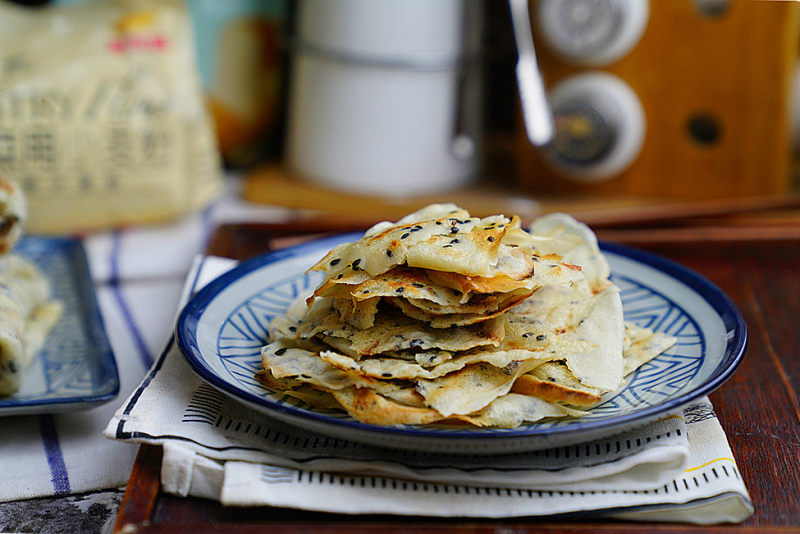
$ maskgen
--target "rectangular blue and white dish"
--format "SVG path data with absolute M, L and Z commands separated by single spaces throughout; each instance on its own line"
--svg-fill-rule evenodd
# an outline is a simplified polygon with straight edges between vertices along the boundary
M 32 260 L 49 280 L 54 298 L 64 303 L 62 316 L 47 337 L 44 346 L 25 371 L 20 390 L 12 396 L 0 398 L 0 416 L 62 412 L 85 409 L 113 400 L 119 393 L 120 384 L 116 362 L 107 336 L 94 289 L 83 244 L 79 239 L 30 236 L 25 236 L 14 248 L 14 253 Z

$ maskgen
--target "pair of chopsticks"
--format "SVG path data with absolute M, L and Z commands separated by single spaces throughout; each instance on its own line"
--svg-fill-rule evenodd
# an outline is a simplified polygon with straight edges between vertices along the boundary
M 638 207 L 614 208 L 573 212 L 575 216 L 591 225 L 602 239 L 635 244 L 721 242 L 779 242 L 800 241 L 800 194 L 698 201 L 648 204 Z

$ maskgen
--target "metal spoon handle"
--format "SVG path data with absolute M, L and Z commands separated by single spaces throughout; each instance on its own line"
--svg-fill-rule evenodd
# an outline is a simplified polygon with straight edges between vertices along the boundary
M 528 0 L 509 0 L 512 21 L 518 56 L 516 67 L 516 74 L 524 124 L 529 141 L 535 146 L 543 146 L 552 140 L 554 133 L 554 123 L 552 114 L 547 102 L 543 78 L 539 69 L 532 35 Z

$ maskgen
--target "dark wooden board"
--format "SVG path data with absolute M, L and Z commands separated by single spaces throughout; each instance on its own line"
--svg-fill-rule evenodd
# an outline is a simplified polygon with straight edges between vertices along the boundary
M 214 502 L 195 498 L 178 498 L 159 492 L 160 448 L 142 446 L 117 519 L 115 532 L 179 533 L 216 532 L 250 533 L 261 532 L 378 533 L 433 532 L 437 533 L 544 532 L 604 533 L 777 532 L 800 532 L 800 319 L 800 242 L 792 231 L 774 234 L 743 234 L 751 238 L 737 240 L 726 228 L 724 240 L 712 232 L 703 239 L 684 240 L 682 233 L 656 234 L 649 241 L 642 230 L 598 229 L 599 238 L 613 237 L 616 242 L 628 242 L 676 261 L 700 273 L 725 291 L 741 309 L 749 326 L 750 340 L 744 361 L 733 377 L 711 396 L 755 505 L 755 514 L 742 525 L 706 527 L 683 525 L 582 520 L 569 517 L 537 519 L 456 520 L 337 515 L 276 508 L 226 508 Z M 238 224 L 219 226 L 209 246 L 208 253 L 242 259 L 268 250 L 289 245 L 313 235 L 356 229 L 345 224 L 331 226 Z

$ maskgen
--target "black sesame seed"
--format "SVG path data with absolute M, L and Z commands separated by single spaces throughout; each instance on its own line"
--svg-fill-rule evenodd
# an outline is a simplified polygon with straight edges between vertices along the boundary
M 392 257 L 392 251 L 388 249 L 386 250 L 386 254 L 388 257 Z
M 295 332 L 297 329 L 298 328 L 294 326 L 290 326 L 289 329 L 291 332 Z
M 383 372 L 382 375 L 384 377 L 391 377 L 392 375 L 391 373 L 387 372 Z
M 363 289 L 362 294 L 366 294 L 369 293 L 370 290 L 366 289 L 368 290 L 364 290 Z
M 287 350 L 287 348 L 285 347 L 280 349 L 279 349 L 273 353 L 277 356 L 280 356 L 284 354 Z
M 533 335 L 533 333 L 531 332 L 525 332 L 522 337 L 525 338 L 527 338 Z
M 490 236 L 487 238 L 489 242 L 493 242 L 494 241 L 494 237 L 492 236 Z
M 423 284 L 419 283 L 412 283 L 412 286 L 416 288 L 423 288 L 424 286 Z
M 452 245 L 450 244 L 446 244 L 448 245 L 443 245 L 442 249 L 443 248 L 452 248 Z
M 404 291 L 404 287 L 400 287 L 396 289 L 396 293 L 402 293 Z
M 437 225 L 441 225 L 444 224 L 440 221 L 436 221 L 435 224 Z
M 358 259 L 357 259 L 352 262 L 352 266 L 354 267 L 358 266 L 361 260 L 360 258 Z
M 542 341 L 544 340 L 546 336 L 542 334 L 540 334 L 536 336 L 536 340 L 538 341 Z
M 336 278 L 337 280 L 342 278 L 343 276 L 343 274 L 338 274 Z
M 409 237 L 410 233 L 408 232 L 407 232 L 402 235 L 401 235 L 400 239 L 404 239 L 408 237 Z
M 460 243 L 460 240 L 456 238 L 457 239 L 453 239 L 449 242 L 452 243 Z
M 338 258 L 334 259 L 330 262 L 331 267 L 337 265 L 340 261 L 340 259 Z
M 455 227 L 453 227 L 450 229 L 450 233 L 453 234 L 455 234 L 459 232 L 459 228 Z

